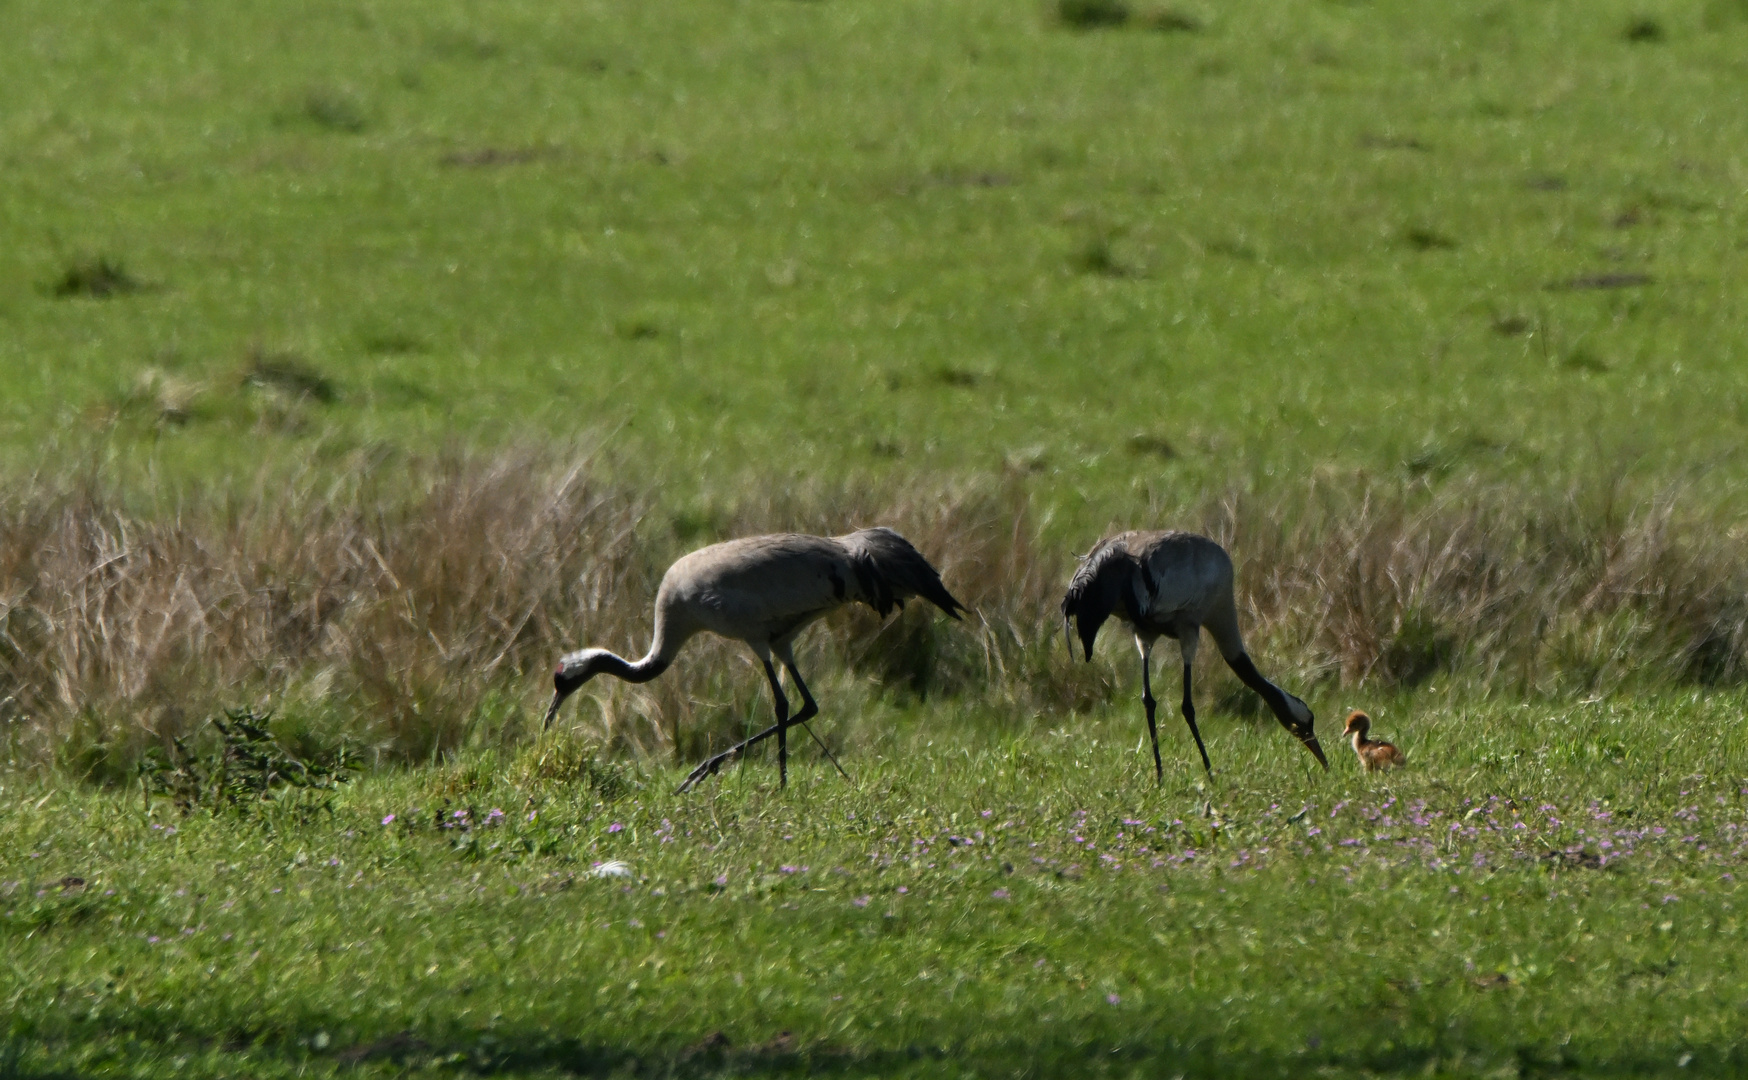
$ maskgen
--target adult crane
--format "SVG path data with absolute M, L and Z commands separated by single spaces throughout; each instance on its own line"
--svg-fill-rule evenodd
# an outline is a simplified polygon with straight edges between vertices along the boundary
M 754 536 L 711 545 L 682 557 L 667 570 L 656 594 L 653 643 L 645 657 L 633 663 L 603 648 L 590 648 L 564 655 L 554 674 L 555 693 L 544 723 L 549 728 L 564 700 L 595 676 L 604 673 L 635 684 L 650 681 L 669 669 L 687 640 L 704 630 L 745 642 L 761 661 L 773 694 L 777 723 L 697 765 L 678 790 L 683 793 L 719 769 L 722 763 L 774 734 L 777 738 L 780 785 L 787 786 L 787 729 L 810 720 L 819 710 L 794 661 L 791 644 L 803 628 L 849 602 L 863 602 L 883 616 L 912 596 L 921 596 L 957 620 L 966 608 L 946 590 L 936 569 L 906 540 L 891 528 L 875 527 L 837 537 L 785 534 Z M 802 709 L 792 716 L 772 660 L 773 656 L 782 663 L 802 698 Z
M 1065 634 L 1074 621 L 1089 663 L 1098 629 L 1113 615 L 1130 624 L 1142 661 L 1143 699 L 1158 781 L 1163 779 L 1150 677 L 1151 651 L 1161 636 L 1177 640 L 1183 663 L 1183 715 L 1196 742 L 1205 770 L 1211 775 L 1210 763 L 1196 724 L 1192 690 L 1192 667 L 1202 627 L 1210 632 L 1229 668 L 1263 699 L 1280 722 L 1328 769 L 1328 763 L 1313 731 L 1314 714 L 1305 702 L 1262 677 L 1246 652 L 1239 629 L 1233 593 L 1234 570 L 1229 555 L 1217 542 L 1199 535 L 1177 531 L 1130 531 L 1100 541 L 1087 555 L 1071 581 L 1061 606 Z

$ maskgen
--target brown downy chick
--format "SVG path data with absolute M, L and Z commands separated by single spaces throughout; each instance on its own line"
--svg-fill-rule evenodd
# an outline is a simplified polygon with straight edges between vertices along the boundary
M 1391 743 L 1369 739 L 1370 718 L 1364 711 L 1354 710 L 1348 717 L 1342 735 L 1352 737 L 1352 744 L 1364 770 L 1370 772 L 1395 768 L 1405 764 L 1405 757 L 1401 750 Z

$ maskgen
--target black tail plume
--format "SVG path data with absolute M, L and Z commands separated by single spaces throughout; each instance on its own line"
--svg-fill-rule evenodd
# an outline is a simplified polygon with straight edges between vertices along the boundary
M 910 596 L 919 596 L 937 606 L 952 618 L 959 619 L 961 612 L 969 610 L 946 590 L 937 571 L 920 552 L 899 534 L 888 528 L 877 527 L 861 530 L 840 539 L 850 550 L 852 562 L 864 599 L 883 617 Z

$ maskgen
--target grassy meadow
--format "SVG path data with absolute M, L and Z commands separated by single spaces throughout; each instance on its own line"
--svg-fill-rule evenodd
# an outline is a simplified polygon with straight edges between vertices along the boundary
M 1747 119 L 1724 104 L 1742 91 L 1748 10 L 1716 3 L 1479 5 L 1430 14 L 1416 4 L 1246 4 L 1177 11 L 1190 28 L 1067 29 L 1038 4 L 723 3 L 696 10 L 657 5 L 119 5 L 75 17 L 22 1 L 1 12 L 6 186 L 0 200 L 0 439 L 24 466 L 54 445 L 204 483 L 273 463 L 557 438 L 603 447 L 674 501 L 733 498 L 724 487 L 822 475 L 967 476 L 1021 470 L 1076 532 L 1127 518 L 1138 495 L 1177 505 L 1189 490 L 1330 475 L 1472 472 L 1542 484 L 1625 474 L 1734 493 L 1748 412 L 1739 274 Z
M 416 1075 L 1439 1076 L 1740 1075 L 1748 994 L 1735 883 L 1748 855 L 1747 313 L 1740 283 L 1748 253 L 1748 3 L 1587 3 L 803 3 L 50 3 L 16 0 L 0 11 L 0 1076 Z M 770 710 L 745 650 L 702 640 L 658 683 L 592 685 L 541 735 L 552 658 L 581 643 L 641 652 L 653 590 L 670 559 L 709 540 L 778 528 L 828 532 L 893 523 L 937 563 L 975 617 L 835 615 L 800 650 L 847 785 L 804 742 L 787 791 L 764 753 L 677 798 L 683 768 Z M 1074 559 L 1108 528 L 1198 527 L 1233 548 L 1248 634 L 1262 669 L 1311 701 L 1334 768 L 1324 775 L 1204 650 L 1199 701 L 1216 775 L 1204 778 L 1174 709 L 1161 708 L 1166 782 L 1152 784 L 1132 650 L 1108 633 L 1092 665 L 1068 662 L 1053 611 Z M 1354 705 L 1410 755 L 1405 772 L 1363 777 L 1335 734 Z M 225 710 L 269 716 L 273 743 L 223 746 Z
M 1220 771 L 1210 788 L 1174 726 L 1164 786 L 1154 787 L 1137 715 L 1070 723 L 944 730 L 939 710 L 876 709 L 867 753 L 847 759 L 853 787 L 810 753 L 782 792 L 767 761 L 733 769 L 686 797 L 667 793 L 678 772 L 591 765 L 563 740 L 352 783 L 327 804 L 284 802 L 250 813 L 142 814 L 138 797 L 24 787 L 27 811 L 4 818 L 9 1064 L 15 1075 L 394 1075 L 467 1072 L 551 1075 L 1650 1075 L 1737 1074 L 1744 1067 L 1741 872 L 1748 845 L 1748 789 L 1718 766 L 1742 761 L 1741 695 L 1544 707 L 1383 708 L 1386 732 L 1413 732 L 1417 768 L 1377 782 L 1342 761 L 1327 777 L 1279 730 L 1216 729 L 1208 747 Z M 600 876 L 616 860 L 630 876 Z

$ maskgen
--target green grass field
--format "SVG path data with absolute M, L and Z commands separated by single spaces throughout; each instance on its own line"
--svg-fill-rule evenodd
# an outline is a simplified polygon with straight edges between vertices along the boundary
M 1066 26 L 1057 4 L 751 0 L 713 4 L 54 4 L 16 0 L 0 18 L 0 1003 L 0 1077 L 300 1075 L 1529 1076 L 1739 1075 L 1748 1069 L 1738 876 L 1746 861 L 1747 482 L 1748 3 L 1138 3 L 1122 25 Z M 787 791 L 760 754 L 686 798 L 669 795 L 689 755 L 768 710 L 753 669 L 703 646 L 648 695 L 593 685 L 551 736 L 533 737 L 552 654 L 583 642 L 639 649 L 653 579 L 677 551 L 747 528 L 846 528 L 892 511 L 990 616 L 971 626 L 838 620 L 813 633 L 805 658 L 850 786 L 804 749 Z M 1203 683 L 1211 780 L 1168 709 L 1165 784 L 1149 775 L 1132 655 L 1117 635 L 1072 671 L 1049 636 L 1051 584 L 1106 527 L 1231 524 L 1260 661 L 1317 707 L 1330 774 L 1218 680 Z M 276 710 L 279 737 L 312 759 L 360 745 L 382 757 L 338 789 L 182 810 L 143 746 L 213 748 L 212 702 Z M 1366 779 L 1334 735 L 1347 706 L 1367 705 L 1412 766 Z M 539 497 L 575 460 L 589 463 L 554 515 Z M 1434 557 L 1455 536 L 1476 558 Z
M 399 1075 L 429 1072 L 700 1076 L 814 1072 L 835 1075 L 1676 1075 L 1737 1073 L 1744 1067 L 1741 872 L 1748 840 L 1747 790 L 1719 764 L 1742 762 L 1741 697 L 1576 704 L 1562 709 L 1399 707 L 1380 714 L 1389 732 L 1412 733 L 1419 767 L 1379 783 L 1341 759 L 1327 777 L 1281 731 L 1217 726 L 1209 743 L 1220 774 L 1207 786 L 1179 729 L 1168 728 L 1168 777 L 1155 789 L 1136 716 L 1074 717 L 994 734 L 942 730 L 939 712 L 887 713 L 851 787 L 808 753 L 787 791 L 777 791 L 770 762 L 750 762 L 684 798 L 666 794 L 679 770 L 577 773 L 575 748 L 554 740 L 499 757 L 355 783 L 306 824 L 288 811 L 182 817 L 129 796 L 8 783 L 1 866 L 14 1075 Z M 629 878 L 590 877 L 606 859 L 629 863 Z
M 1065 30 L 1038 4 L 741 3 L 709 6 L 333 4 L 311 8 L 124 5 L 67 17 L 47 4 L 5 8 L 0 249 L 4 446 L 26 463 L 48 442 L 198 478 L 249 476 L 258 463 L 359 448 L 571 439 L 614 447 L 624 464 L 681 500 L 717 486 L 847 471 L 931 475 L 1022 469 L 1082 529 L 1124 519 L 1137 485 L 1171 503 L 1212 484 L 1296 482 L 1307 473 L 1465 472 L 1525 480 L 1629 474 L 1735 496 L 1748 417 L 1741 296 L 1745 119 L 1725 104 L 1743 91 L 1748 10 L 1718 3 L 1496 5 L 1429 12 L 1411 4 L 1250 4 L 1192 12 L 1201 30 Z M 300 395 L 297 379 L 248 377 L 265 357 L 326 379 L 333 394 Z M 92 300 L 78 290 L 102 258 L 139 289 Z

